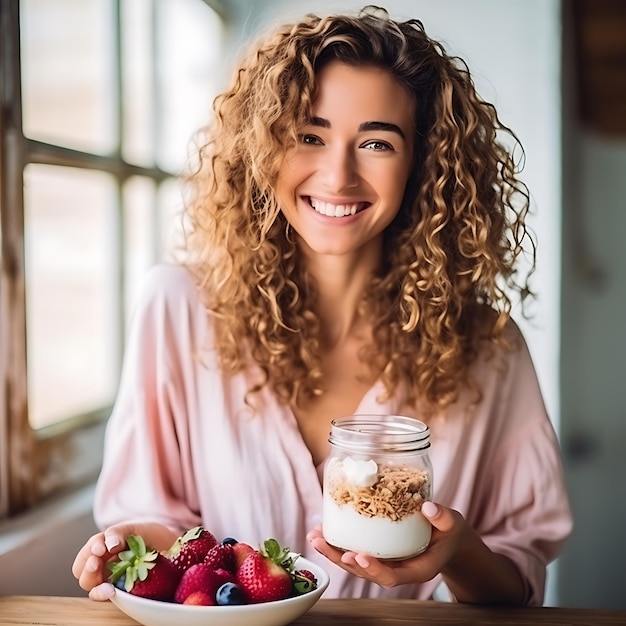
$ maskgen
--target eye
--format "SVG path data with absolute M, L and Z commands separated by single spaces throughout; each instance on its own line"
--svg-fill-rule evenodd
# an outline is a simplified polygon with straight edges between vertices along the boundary
M 377 152 L 388 151 L 395 151 L 392 145 L 386 142 L 378 140 L 373 140 L 364 143 L 361 147 Z
M 300 135 L 300 142 L 306 145 L 322 145 L 322 142 L 320 138 L 314 135 L 308 134 L 304 134 Z

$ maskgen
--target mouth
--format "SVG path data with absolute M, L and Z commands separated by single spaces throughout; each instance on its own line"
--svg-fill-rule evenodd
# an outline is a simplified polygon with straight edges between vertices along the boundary
M 357 202 L 338 204 L 328 202 L 309 196 L 308 199 L 308 204 L 318 213 L 330 217 L 340 217 L 351 216 L 367 207 L 369 203 L 363 202 Z

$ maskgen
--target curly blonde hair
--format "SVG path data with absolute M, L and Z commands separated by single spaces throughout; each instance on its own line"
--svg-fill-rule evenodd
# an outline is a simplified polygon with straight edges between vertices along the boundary
M 479 389 L 470 378 L 470 367 L 478 353 L 478 336 L 506 346 L 505 331 L 512 306 L 511 293 L 523 300 L 530 294 L 527 281 L 535 263 L 535 244 L 525 224 L 530 199 L 512 151 L 502 140 L 503 135 L 521 148 L 516 136 L 501 123 L 493 106 L 479 98 L 466 64 L 428 36 L 417 19 L 393 21 L 384 9 L 368 6 L 357 15 L 307 16 L 297 23 L 280 27 L 256 46 L 240 64 L 230 87 L 215 99 L 213 121 L 204 130 L 198 162 L 186 180 L 192 190 L 185 212 L 188 229 L 186 241 L 187 262 L 205 295 L 208 314 L 214 318 L 218 351 L 224 371 L 233 373 L 249 367 L 251 361 L 259 366 L 265 377 L 253 391 L 268 384 L 282 402 L 301 407 L 323 391 L 315 285 L 306 271 L 274 193 L 277 175 L 286 151 L 295 145 L 299 129 L 309 118 L 319 69 L 334 59 L 355 66 L 375 66 L 385 68 L 412 94 L 416 107 L 415 161 L 399 214 L 384 233 L 384 262 L 363 298 L 363 307 L 373 328 L 372 340 L 361 355 L 375 377 L 380 376 L 390 397 L 401 383 L 406 385 L 409 403 L 419 401 L 436 412 L 455 401 L 462 385 Z M 525 241 L 529 241 L 530 270 L 521 278 L 516 265 Z

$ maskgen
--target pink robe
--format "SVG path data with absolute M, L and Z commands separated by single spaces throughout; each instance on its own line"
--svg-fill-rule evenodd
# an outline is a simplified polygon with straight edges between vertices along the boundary
M 180 531 L 202 523 L 220 539 L 229 536 L 256 546 L 270 536 L 329 570 L 332 582 L 324 597 L 429 598 L 440 581 L 439 576 L 425 584 L 385 589 L 344 572 L 311 549 L 304 535 L 322 519 L 321 466 L 316 467 L 302 438 L 292 411 L 266 390 L 257 395 L 258 413 L 254 416 L 244 402 L 245 393 L 258 372 L 254 366 L 234 376 L 225 376 L 219 369 L 212 345 L 212 328 L 193 281 L 185 268 L 160 265 L 149 272 L 133 319 L 117 401 L 107 427 L 104 461 L 96 492 L 94 514 L 100 528 L 125 520 L 158 521 Z M 434 500 L 459 511 L 489 547 L 514 561 L 527 580 L 529 604 L 542 604 L 547 563 L 555 558 L 571 530 L 572 523 L 557 438 L 547 416 L 530 356 L 522 339 L 518 352 L 496 352 L 497 359 L 479 359 L 474 370 L 484 390 L 482 401 L 469 419 L 457 404 L 444 417 L 431 423 L 431 458 L 434 470 Z M 356 413 L 408 413 L 399 396 L 381 405 L 376 399 L 382 387 L 378 382 L 365 394 Z M 520 335 L 513 324 L 510 331 Z

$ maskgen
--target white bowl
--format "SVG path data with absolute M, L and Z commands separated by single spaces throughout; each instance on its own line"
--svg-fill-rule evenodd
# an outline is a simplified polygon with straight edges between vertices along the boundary
M 300 556 L 297 560 L 297 569 L 308 569 L 317 577 L 317 589 L 304 594 L 278 601 L 245 605 L 221 606 L 193 606 L 164 602 L 142 598 L 123 591 L 117 590 L 111 601 L 123 612 L 136 621 L 146 626 L 286 626 L 310 609 L 319 599 L 329 585 L 329 576 L 320 566 Z

